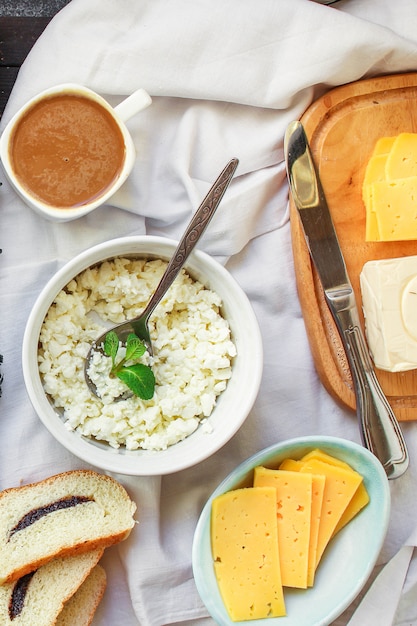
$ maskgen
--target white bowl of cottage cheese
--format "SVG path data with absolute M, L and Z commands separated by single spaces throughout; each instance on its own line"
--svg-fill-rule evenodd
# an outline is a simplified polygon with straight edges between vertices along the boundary
M 155 386 L 153 397 L 145 400 L 132 393 L 115 400 L 111 390 L 112 384 L 105 362 L 100 363 L 101 397 L 97 397 L 89 390 L 84 377 L 85 358 L 92 342 L 109 327 L 139 314 L 149 299 L 178 243 L 162 237 L 134 236 L 107 241 L 85 251 L 70 261 L 52 277 L 40 294 L 27 321 L 22 348 L 23 373 L 29 397 L 42 422 L 59 442 L 79 458 L 102 469 L 129 475 L 155 475 L 172 473 L 189 467 L 205 459 L 222 447 L 238 430 L 250 412 L 259 390 L 263 364 L 262 340 L 257 320 L 247 296 L 226 269 L 202 251 L 195 250 L 149 320 L 154 355 L 143 355 L 144 361 L 154 374 Z

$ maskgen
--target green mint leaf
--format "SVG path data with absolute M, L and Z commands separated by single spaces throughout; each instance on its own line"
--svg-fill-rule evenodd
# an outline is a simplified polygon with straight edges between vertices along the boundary
M 128 335 L 126 343 L 126 353 L 125 360 L 127 361 L 136 360 L 143 356 L 146 351 L 146 347 L 140 338 L 132 333 Z
M 155 382 L 155 378 L 151 368 L 146 365 L 138 363 L 124 368 L 117 372 L 117 377 L 124 382 L 135 395 L 144 400 L 149 400 L 154 396 Z
M 112 366 L 110 376 L 116 376 L 125 383 L 130 390 L 137 396 L 145 400 L 151 399 L 154 395 L 155 383 L 155 378 L 151 368 L 144 364 L 138 363 L 128 366 L 124 365 L 128 361 L 134 361 L 140 359 L 146 351 L 146 347 L 142 340 L 133 333 L 129 334 L 126 341 L 126 349 L 125 356 L 116 363 L 116 359 L 119 349 L 119 340 L 117 335 L 114 331 L 110 331 L 106 334 L 103 346 L 103 352 L 112 359 Z
M 115 364 L 115 360 L 119 347 L 119 339 L 114 331 L 110 331 L 110 332 L 106 334 L 104 343 L 103 348 L 104 352 L 107 356 L 111 357 L 113 365 Z

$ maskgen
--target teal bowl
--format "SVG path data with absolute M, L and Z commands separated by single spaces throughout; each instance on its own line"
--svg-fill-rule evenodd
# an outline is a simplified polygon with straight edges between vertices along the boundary
M 195 531 L 192 553 L 193 572 L 198 592 L 209 613 L 219 626 L 237 626 L 229 617 L 219 591 L 214 571 L 211 549 L 210 526 L 212 500 L 220 494 L 239 487 L 251 485 L 254 467 L 262 465 L 272 468 L 276 467 L 286 458 L 300 458 L 312 450 L 318 448 L 344 461 L 363 476 L 365 486 L 370 496 L 370 502 L 350 523 L 340 530 L 338 534 L 329 544 L 322 558 L 316 574 L 314 586 L 306 590 L 284 589 L 287 616 L 238 622 L 242 626 L 325 626 L 331 624 L 352 602 L 364 586 L 376 563 L 386 535 L 390 513 L 390 494 L 388 480 L 382 466 L 373 454 L 363 447 L 351 441 L 332 437 L 311 436 L 288 440 L 274 445 L 257 453 L 242 463 L 226 477 L 211 495 L 203 509 Z

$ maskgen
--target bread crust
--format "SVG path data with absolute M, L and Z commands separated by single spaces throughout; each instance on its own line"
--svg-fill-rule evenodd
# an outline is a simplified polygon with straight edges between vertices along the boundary
M 58 481 L 64 480 L 68 477 L 88 477 L 95 478 L 100 477 L 100 481 L 106 481 L 110 483 L 118 485 L 119 488 L 125 492 L 127 497 L 129 497 L 124 487 L 113 478 L 105 474 L 102 474 L 93 470 L 85 469 L 78 469 L 74 470 L 70 470 L 49 476 L 39 481 L 34 481 L 20 486 L 10 487 L 0 491 L 0 504 L 2 499 L 11 493 L 16 492 L 22 492 L 41 485 L 55 484 Z
M 15 597 L 15 583 L 0 585 L 0 621 L 3 626 L 7 626 L 15 623 L 24 626 L 32 625 L 43 626 L 53 626 L 67 604 L 74 596 L 88 579 L 96 567 L 103 554 L 104 549 L 98 549 L 80 557 L 59 558 L 51 561 L 43 567 L 36 570 L 24 588 L 23 595 L 19 593 Z M 99 588 L 101 595 L 97 602 L 94 598 L 96 583 L 89 584 L 82 594 L 84 598 L 83 602 L 77 601 L 71 612 L 74 613 L 74 607 L 78 611 L 85 604 L 92 618 L 91 606 L 94 602 L 95 608 L 105 589 L 101 591 L 103 574 L 99 573 Z M 91 587 L 92 598 L 87 590 Z
M 8 576 L 4 580 L 1 584 L 15 582 L 23 576 L 32 572 L 38 569 L 52 560 L 57 558 L 75 556 L 80 556 L 86 553 L 100 548 L 104 549 L 122 541 L 128 537 L 131 531 L 123 535 L 114 535 L 101 540 L 98 539 L 90 542 L 85 542 L 74 547 L 64 548 L 49 555 L 42 559 L 38 559 L 15 570 Z
M 129 535 L 135 523 L 133 516 L 136 510 L 136 506 L 122 485 L 111 477 L 91 470 L 73 470 L 48 477 L 43 480 L 18 487 L 13 487 L 0 492 L 0 584 L 14 581 L 44 565 L 54 558 L 77 555 L 100 548 L 105 548 L 125 540 Z M 63 499 L 81 494 L 87 497 L 85 503 L 61 510 L 56 510 L 56 503 Z M 77 537 L 73 536 L 74 519 L 79 526 Z M 30 518 L 26 526 L 22 521 L 30 517 L 34 511 L 34 522 Z M 27 551 L 26 559 L 22 559 L 22 549 Z
M 107 582 L 106 572 L 102 566 L 98 564 L 92 570 L 72 597 L 66 602 L 55 623 L 58 626 L 89 626 L 93 619 L 98 606 L 104 594 L 106 588 Z

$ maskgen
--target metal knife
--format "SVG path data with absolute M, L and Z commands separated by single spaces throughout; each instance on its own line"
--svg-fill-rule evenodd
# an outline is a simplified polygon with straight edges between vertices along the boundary
M 354 292 L 348 276 L 345 263 L 331 216 L 303 126 L 300 122 L 292 122 L 287 128 L 284 144 L 287 171 L 292 198 L 299 214 L 310 254 L 324 291 L 325 298 L 340 334 L 352 374 L 356 399 L 357 412 L 363 445 L 369 449 L 381 462 L 389 479 L 397 478 L 405 472 L 409 462 L 407 448 L 397 420 L 377 380 L 360 323 Z

